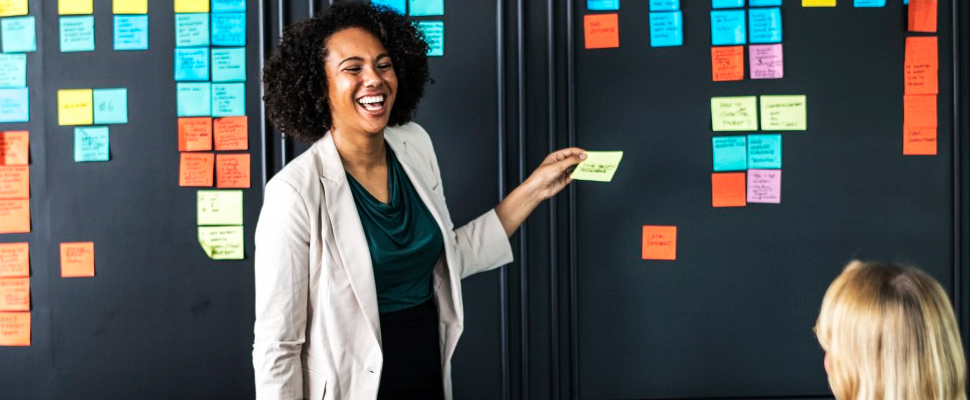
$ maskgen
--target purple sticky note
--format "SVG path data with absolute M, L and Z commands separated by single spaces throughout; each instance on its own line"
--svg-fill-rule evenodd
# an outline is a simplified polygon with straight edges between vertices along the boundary
M 747 177 L 747 203 L 771 203 L 780 204 L 781 200 L 781 170 L 769 170 L 749 169 Z
M 778 79 L 783 77 L 783 55 L 782 44 L 757 45 L 749 45 L 750 63 L 750 71 L 751 79 Z

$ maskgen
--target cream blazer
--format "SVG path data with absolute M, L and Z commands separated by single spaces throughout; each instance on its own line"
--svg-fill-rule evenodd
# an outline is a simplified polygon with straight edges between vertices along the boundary
M 381 333 L 374 277 L 369 250 L 346 175 L 329 131 L 307 151 L 283 168 L 267 185 L 255 237 L 255 312 L 253 356 L 257 399 L 374 399 L 377 395 L 382 369 Z M 437 161 L 429 136 L 419 125 L 412 123 L 399 127 L 385 129 L 385 140 L 394 152 L 415 189 L 437 222 L 444 238 L 444 252 L 434 268 L 433 289 L 438 311 L 444 388 L 447 399 L 452 399 L 451 359 L 463 329 L 463 311 L 460 279 L 513 261 L 511 247 L 494 209 L 456 230 L 446 208 Z

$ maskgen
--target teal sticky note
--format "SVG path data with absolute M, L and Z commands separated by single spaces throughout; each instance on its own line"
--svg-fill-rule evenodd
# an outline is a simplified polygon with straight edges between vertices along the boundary
M 211 116 L 211 83 L 205 82 L 203 83 L 177 83 L 177 117 Z
M 410 15 L 415 16 L 439 16 L 444 14 L 444 0 L 409 0 Z
M 210 37 L 209 32 L 209 13 L 177 13 L 175 19 L 176 47 L 189 47 L 208 46 Z
M 124 124 L 128 122 L 127 92 L 127 88 L 114 88 L 110 89 L 93 89 L 93 102 L 94 124 Z
M 245 104 L 245 83 L 212 83 L 212 117 L 242 116 L 246 115 Z
M 745 170 L 747 167 L 746 159 L 747 161 L 746 140 L 745 136 L 725 136 L 721 137 L 716 137 L 712 138 L 713 148 L 713 169 L 715 172 L 720 171 L 730 171 Z
M 854 7 L 885 7 L 887 1 L 883 0 L 854 0 Z
M 727 11 L 711 11 L 711 23 L 712 45 L 737 45 L 746 43 L 745 10 L 729 10 Z
M 246 45 L 246 25 L 245 21 L 246 13 L 213 13 L 211 16 L 211 40 L 210 42 L 212 46 L 234 46 L 241 47 Z
M 246 12 L 246 0 L 211 0 L 210 8 L 212 12 Z
M 8 89 L 0 89 L 0 122 L 29 122 L 29 92 L 27 87 L 22 88 Z
M 401 14 L 406 14 L 406 0 L 371 0 L 371 4 L 375 6 L 383 6 Z
M 650 24 L 650 39 L 651 47 L 657 47 L 680 46 L 683 44 L 683 29 L 682 16 L 680 11 L 675 11 L 671 12 L 651 12 L 649 16 Z
M 149 48 L 148 35 L 148 15 L 115 15 L 113 20 L 114 32 L 114 50 L 146 50 Z
M 194 47 L 192 48 L 175 48 L 174 65 L 174 81 L 209 81 L 209 47 Z
M 36 51 L 37 47 L 35 20 L 34 16 L 4 18 L 0 19 L 0 44 L 4 53 L 17 53 L 32 52 Z
M 26 54 L 20 53 L 13 53 L 11 54 L 0 54 L 0 88 L 19 88 L 26 87 Z
M 649 11 L 653 12 L 664 11 L 676 11 L 680 10 L 680 4 L 679 0 L 649 0 Z
M 731 8 L 737 8 L 744 7 L 744 0 L 712 0 L 712 9 Z
M 782 0 L 749 0 L 749 7 L 775 6 L 782 6 Z
M 428 44 L 428 49 L 427 56 L 444 56 L 444 23 L 441 21 L 418 21 L 418 27 L 423 33 L 425 40 Z
M 88 16 L 60 17 L 59 25 L 60 37 L 60 48 L 61 52 L 70 52 L 95 51 L 95 45 L 94 16 Z
M 75 127 L 74 134 L 75 138 L 74 143 L 74 156 L 75 162 L 109 161 L 109 144 L 110 140 L 108 127 Z
M 782 22 L 780 8 L 753 8 L 748 10 L 749 18 L 749 43 L 780 43 L 782 40 Z
M 619 0 L 587 0 L 587 9 L 591 11 L 596 11 L 619 10 Z
M 212 70 L 211 74 L 213 82 L 240 82 L 246 80 L 246 50 L 243 46 L 239 48 L 213 48 L 211 51 L 211 60 Z
M 780 169 L 782 166 L 782 138 L 780 134 L 752 134 L 748 136 L 748 168 L 755 169 Z

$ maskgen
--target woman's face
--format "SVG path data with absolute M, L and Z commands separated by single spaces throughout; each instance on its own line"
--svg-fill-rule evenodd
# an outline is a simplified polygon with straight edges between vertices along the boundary
M 331 35 L 325 42 L 328 52 L 325 62 L 325 69 L 328 85 L 328 98 L 330 105 L 334 129 L 343 132 L 361 132 L 374 134 L 382 132 L 387 125 L 396 94 L 398 83 L 393 64 L 387 51 L 379 39 L 369 32 L 361 28 L 346 28 Z

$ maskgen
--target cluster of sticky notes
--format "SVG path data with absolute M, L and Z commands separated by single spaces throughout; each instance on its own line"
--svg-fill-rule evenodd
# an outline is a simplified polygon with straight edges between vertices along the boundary
M 683 44 L 683 19 L 679 0 L 650 0 L 649 4 L 650 38 L 651 47 L 657 47 L 680 46 Z
M 807 101 L 805 95 L 762 95 L 760 99 L 760 130 L 780 131 L 807 130 Z M 712 130 L 717 131 L 754 131 L 759 129 L 756 96 L 741 96 L 739 97 L 712 97 L 711 101 L 712 121 Z
M 29 92 L 26 86 L 27 56 L 23 53 L 36 51 L 36 30 L 34 16 L 27 16 L 28 7 L 26 1 L 14 0 L 0 2 L 0 45 L 4 54 L 0 54 L 0 123 L 13 122 L 29 122 Z
M 610 182 L 615 174 L 623 155 L 623 151 L 585 151 L 586 158 L 575 167 L 570 177 L 572 180 L 580 180 L 604 182 Z
M 109 88 L 107 89 L 63 89 L 58 91 L 58 125 L 66 125 L 123 124 L 128 123 L 127 88 Z
M 60 244 L 60 255 L 61 277 L 91 277 L 95 276 L 95 263 L 94 242 L 66 242 Z
M 372 0 L 370 4 L 383 6 L 395 12 L 402 14 L 409 14 L 414 17 L 440 16 L 444 15 L 444 0 Z M 439 57 L 444 56 L 445 37 L 444 22 L 439 20 L 417 20 L 416 25 L 428 46 L 426 56 Z
M 744 45 L 749 43 L 749 62 L 751 79 L 777 79 L 783 76 L 782 27 L 781 4 L 781 0 L 750 0 L 750 9 L 721 9 L 744 6 L 744 0 L 712 0 L 711 22 L 712 48 L 711 54 L 712 76 L 713 81 L 734 81 L 743 80 L 745 75 Z
M 904 86 L 903 155 L 937 155 L 937 131 L 938 123 L 937 106 L 938 84 L 938 41 L 936 36 L 915 36 L 906 38 L 904 73 Z
M 208 117 L 186 118 L 178 118 L 178 143 L 181 156 L 179 186 L 200 187 L 213 187 L 213 175 L 215 175 L 215 183 L 217 188 L 250 188 L 250 155 L 246 153 L 225 153 L 215 154 L 207 152 L 214 149 L 218 151 L 248 149 L 247 116 L 212 119 Z
M 643 225 L 642 230 L 642 243 L 641 258 L 645 260 L 676 260 L 677 236 L 677 226 L 670 226 Z
M 30 308 L 29 245 L 25 242 L 20 243 L 0 243 L 0 332 L 0 346 L 30 346 L 30 333 L 29 314 Z M 25 318 L 27 322 L 23 324 L 21 320 Z
M 768 203 L 781 204 L 781 169 L 749 169 L 745 172 L 712 173 L 712 207 L 743 207 L 750 203 Z
M 244 258 L 243 227 L 243 195 L 241 190 L 216 191 L 212 190 L 199 190 L 197 194 L 197 214 L 198 236 L 201 247 L 210 258 L 216 260 L 238 260 Z
M 0 133 L 0 234 L 9 233 L 26 233 L 31 231 L 30 216 L 30 188 L 29 159 L 29 133 L 25 131 L 5 131 Z

